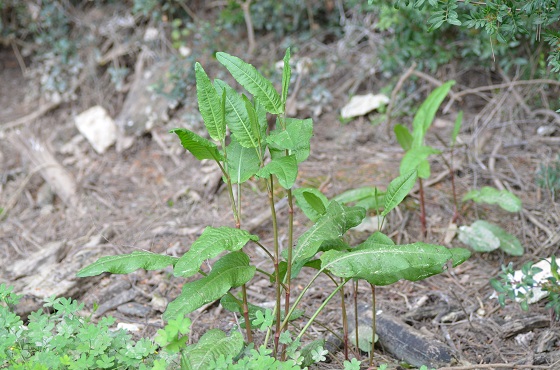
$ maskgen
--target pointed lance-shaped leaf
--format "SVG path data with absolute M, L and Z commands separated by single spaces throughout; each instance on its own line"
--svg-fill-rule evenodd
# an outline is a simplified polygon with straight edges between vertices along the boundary
M 394 130 L 397 140 L 403 149 L 405 151 L 406 151 L 410 150 L 412 146 L 413 138 L 408 129 L 404 126 L 400 124 L 396 124 L 398 125 L 395 125 Z
M 382 217 L 385 217 L 388 213 L 402 202 L 402 201 L 408 194 L 413 187 L 416 181 L 417 177 L 417 170 L 413 169 L 407 173 L 403 174 L 391 181 L 388 187 L 387 191 L 385 195 L 385 208 L 381 214 Z
M 413 133 L 412 131 L 413 140 L 412 147 L 418 147 L 423 145 L 424 138 L 427 131 L 431 125 L 441 104 L 447 95 L 450 89 L 456 82 L 452 80 L 443 84 L 434 90 L 427 98 L 420 107 L 413 120 Z
M 245 62 L 239 58 L 219 51 L 216 55 L 217 60 L 228 69 L 231 74 L 236 80 L 242 86 L 257 99 L 262 103 L 269 113 L 274 114 L 282 114 L 284 111 L 281 98 L 277 91 L 273 87 L 272 83 L 260 74 L 255 67 L 250 64 Z
M 249 240 L 258 241 L 258 237 L 244 230 L 230 227 L 219 227 L 217 228 L 208 226 L 200 236 L 191 246 L 187 253 L 182 256 L 176 264 L 174 268 L 174 276 L 189 277 L 197 273 L 204 261 L 215 257 L 225 251 L 235 251 L 239 250 L 245 246 Z
M 242 285 L 251 280 L 254 275 L 256 270 L 255 266 L 249 266 L 249 257 L 242 252 L 236 251 L 225 255 L 219 260 L 214 265 L 211 272 L 206 276 L 198 280 L 192 282 L 186 283 L 183 287 L 182 293 L 173 301 L 168 306 L 163 316 L 164 320 L 178 317 L 180 315 L 187 315 L 205 304 L 212 302 L 219 299 L 231 289 Z
M 458 134 L 459 134 L 462 125 L 463 117 L 463 111 L 459 111 L 459 112 L 455 121 L 454 128 L 451 137 L 451 146 L 454 146 L 456 142 Z
M 210 137 L 215 140 L 220 142 L 225 138 L 226 132 L 226 124 L 224 120 L 224 115 L 222 101 L 222 95 L 216 89 L 212 83 L 201 65 L 197 62 L 195 65 L 195 69 L 197 92 L 197 96 L 199 109 Z
M 254 134 L 254 128 L 249 118 L 249 115 L 246 104 L 241 95 L 240 95 L 226 83 L 218 79 L 214 81 L 216 86 L 220 91 L 226 91 L 225 98 L 226 122 L 232 134 L 242 146 L 249 148 L 254 148 L 258 147 L 259 143 L 258 137 Z
M 170 130 L 170 133 L 174 133 L 178 136 L 181 141 L 182 146 L 193 154 L 198 160 L 207 159 L 212 159 L 216 161 L 220 161 L 224 159 L 222 155 L 215 144 L 204 138 L 189 130 L 177 128 Z
M 282 87 L 282 103 L 285 110 L 285 104 L 286 106 L 288 91 L 291 77 L 290 56 L 291 58 L 290 48 L 287 48 L 286 51 L 285 55 L 283 59 L 283 64 Z
M 152 270 L 158 270 L 177 263 L 178 258 L 170 256 L 162 255 L 146 251 L 135 251 L 129 254 L 109 256 L 102 257 L 92 264 L 81 269 L 77 274 L 78 277 L 86 277 L 98 275 L 105 272 L 116 274 L 127 274 L 139 269 Z

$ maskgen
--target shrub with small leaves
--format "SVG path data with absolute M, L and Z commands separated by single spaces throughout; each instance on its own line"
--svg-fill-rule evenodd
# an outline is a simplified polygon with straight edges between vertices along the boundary
M 0 346 L 0 368 L 7 367 L 17 369 L 87 369 L 98 368 L 103 369 L 116 368 L 162 369 L 177 362 L 176 356 L 165 351 L 158 352 L 158 346 L 145 337 L 134 343 L 130 334 L 123 330 L 113 330 L 114 319 L 110 317 L 101 319 L 97 324 L 77 313 L 83 309 L 83 305 L 74 300 L 66 298 L 49 298 L 45 300 L 44 309 L 29 314 L 27 327 L 23 322 L 12 310 L 21 297 L 13 293 L 13 288 L 0 283 Z
M 521 308 L 525 311 L 529 311 L 529 305 L 534 297 L 536 288 L 548 294 L 548 302 L 546 307 L 554 310 L 557 317 L 560 317 L 560 277 L 559 268 L 555 256 L 551 256 L 549 264 L 550 274 L 544 279 L 535 277 L 544 270 L 533 265 L 533 262 L 528 262 L 523 265 L 520 275 L 515 273 L 512 263 L 502 267 L 502 271 L 498 277 L 489 281 L 498 294 L 498 299 L 501 306 L 505 306 L 507 299 L 518 302 Z

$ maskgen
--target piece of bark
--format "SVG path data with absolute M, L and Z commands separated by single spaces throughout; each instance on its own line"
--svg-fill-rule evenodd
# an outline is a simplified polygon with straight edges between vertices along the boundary
M 551 351 L 555 344 L 558 339 L 558 332 L 554 330 L 548 329 L 540 334 L 537 341 L 537 345 L 535 351 L 537 353 L 539 353 Z
M 391 315 L 378 312 L 376 316 L 376 333 L 378 337 L 378 345 L 394 357 L 416 367 L 425 365 L 431 368 L 437 368 L 456 363 L 456 359 L 451 348 L 439 341 L 422 333 L 403 321 Z M 358 310 L 358 333 L 361 338 L 368 334 L 371 339 L 371 325 L 372 318 L 371 308 L 367 305 L 359 305 Z M 328 336 L 325 347 L 330 353 L 337 347 L 342 347 L 342 341 L 334 336 Z M 354 342 L 355 334 L 354 324 L 356 322 L 350 313 L 348 318 L 349 326 L 349 341 Z
M 521 333 L 525 333 L 534 329 L 546 327 L 550 325 L 550 318 L 542 315 L 538 315 L 536 316 L 529 317 L 513 320 L 505 323 L 502 327 L 502 337 L 505 339 L 516 335 Z
M 102 315 L 106 312 L 110 310 L 114 309 L 123 304 L 127 303 L 131 301 L 136 297 L 137 293 L 134 289 L 128 289 L 130 290 L 125 290 L 121 292 L 121 293 L 99 305 L 98 309 L 95 312 L 93 316 L 98 317 Z
M 29 171 L 38 171 L 45 181 L 49 184 L 51 188 L 62 200 L 69 207 L 74 208 L 78 205 L 77 188 L 76 183 L 73 177 L 56 159 L 43 142 L 28 130 L 24 129 L 14 132 L 11 136 L 11 141 L 14 145 L 23 155 L 29 159 L 33 166 Z

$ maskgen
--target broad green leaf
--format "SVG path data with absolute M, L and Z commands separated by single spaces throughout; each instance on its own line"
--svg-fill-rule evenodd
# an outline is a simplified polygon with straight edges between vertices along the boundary
M 334 197 L 333 200 L 337 201 L 337 202 L 346 204 L 359 201 L 364 199 L 370 197 L 374 196 L 375 192 L 375 187 L 371 187 L 362 187 L 348 190 Z
M 224 115 L 222 101 L 222 94 L 219 94 L 207 75 L 202 66 L 197 62 L 195 65 L 195 69 L 197 92 L 197 96 L 199 109 L 210 137 L 215 140 L 220 142 L 225 138 L 226 132 L 226 124 L 224 120 Z
M 228 69 L 231 74 L 236 80 L 242 86 L 257 99 L 262 103 L 269 113 L 274 114 L 281 114 L 284 112 L 281 98 L 277 91 L 273 87 L 272 83 L 260 74 L 255 67 L 250 64 L 245 62 L 239 58 L 219 51 L 216 55 L 217 60 Z
M 376 231 L 367 239 L 372 243 L 378 244 L 395 245 L 394 241 L 391 238 L 379 231 Z
M 183 358 L 188 362 L 189 369 L 194 370 L 205 370 L 210 369 L 220 356 L 228 357 L 235 357 L 241 353 L 244 345 L 242 334 L 238 331 L 232 331 L 229 337 L 222 331 L 218 329 L 210 329 L 194 344 L 190 345 L 185 349 Z
M 512 212 L 519 212 L 522 208 L 522 204 L 520 199 L 512 193 L 506 190 L 499 190 L 495 188 L 491 187 L 484 187 L 479 190 L 473 190 L 469 192 L 463 197 L 463 201 L 469 200 L 473 200 L 477 203 L 498 204 L 502 208 L 507 211 Z
M 451 138 L 451 146 L 454 146 L 456 142 L 458 134 L 459 134 L 462 125 L 463 117 L 463 111 L 460 111 L 457 116 Z
M 324 253 L 321 257 L 322 269 L 329 270 L 333 275 L 345 278 L 354 278 L 363 279 L 374 285 L 382 286 L 391 284 L 402 279 L 413 281 L 421 280 L 444 271 L 448 261 L 452 261 L 453 266 L 460 264 L 470 256 L 469 252 L 464 250 L 459 253 L 452 253 L 447 247 L 419 242 L 413 244 L 399 245 L 378 244 L 368 239 L 363 243 L 350 252 L 330 251 Z M 456 260 L 451 260 L 455 256 Z
M 355 203 L 355 206 L 357 206 L 367 209 L 365 210 L 370 210 L 381 211 L 385 206 L 385 192 L 381 192 L 377 191 L 373 196 L 365 198 Z
M 360 187 L 362 188 L 351 189 L 340 194 L 334 197 L 337 202 L 345 204 L 351 203 L 355 203 L 355 205 L 366 209 L 367 210 L 373 209 L 374 210 L 380 210 L 384 208 L 385 204 L 385 197 L 386 193 L 380 191 L 374 187 Z
M 300 236 L 293 251 L 293 262 L 300 262 L 314 256 L 321 246 L 323 242 L 342 237 L 344 233 L 353 227 L 359 225 L 365 216 L 365 210 L 360 207 L 346 207 L 341 205 L 335 201 L 331 201 L 327 208 L 327 212 L 306 232 Z
M 183 286 L 182 293 L 173 301 L 168 306 L 163 316 L 164 320 L 168 320 L 183 315 L 187 315 L 205 304 L 212 302 L 219 299 L 231 289 L 242 285 L 251 280 L 254 275 L 256 270 L 255 266 L 249 266 L 249 257 L 240 251 L 227 254 L 222 257 L 214 265 L 211 272 L 206 276 L 198 280 L 187 283 Z
M 410 150 L 412 146 L 413 138 L 408 129 L 404 126 L 400 124 L 396 124 L 398 125 L 395 125 L 394 130 L 397 140 L 403 149 L 406 151 Z
M 478 220 L 469 227 L 465 226 L 460 227 L 459 239 L 464 243 L 470 246 L 477 252 L 488 252 L 498 248 L 513 256 L 522 256 L 524 252 L 524 249 L 519 240 L 513 235 L 506 232 L 505 230 L 498 226 L 482 220 Z
M 229 173 L 232 183 L 243 183 L 256 174 L 260 167 L 260 160 L 257 153 L 257 148 L 248 148 L 241 146 L 235 138 L 232 138 L 231 142 L 227 147 L 227 162 Z
M 146 251 L 135 251 L 129 254 L 109 256 L 102 257 L 92 264 L 80 270 L 77 274 L 78 277 L 85 277 L 98 275 L 105 272 L 116 274 L 127 274 L 139 269 L 152 270 L 158 270 L 177 263 L 178 258 L 154 253 Z
M 241 95 L 223 81 L 216 79 L 215 84 L 217 88 L 221 92 L 225 90 L 226 94 L 225 106 L 226 116 L 226 122 L 232 134 L 239 142 L 243 147 L 254 148 L 258 147 L 259 143 L 258 137 L 254 134 L 254 128 L 249 118 L 249 114 L 247 110 L 246 104 Z
M 296 200 L 297 205 L 310 220 L 315 222 L 325 213 L 328 206 L 329 202 L 325 195 L 315 188 L 299 188 L 293 190 L 293 194 Z
M 478 220 L 470 226 L 461 226 L 459 229 L 459 233 L 458 237 L 460 241 L 469 246 L 476 252 L 489 252 L 499 248 L 500 246 L 500 240 L 491 230 L 486 227 L 485 223 Z
M 418 177 L 423 178 L 429 178 L 430 174 L 430 168 L 429 163 L 425 164 L 429 156 L 433 154 L 439 154 L 442 152 L 438 150 L 429 146 L 422 146 L 418 147 L 415 147 L 411 149 L 406 153 L 401 161 L 400 168 L 400 173 L 402 174 L 410 172 L 411 170 L 418 169 Z
M 208 140 L 198 135 L 193 132 L 186 129 L 181 129 L 177 128 L 170 131 L 172 133 L 174 133 L 180 138 L 182 146 L 194 155 L 198 160 L 207 159 L 212 159 L 216 161 L 220 161 L 223 160 L 223 156 L 219 151 L 216 145 Z
M 434 90 L 427 98 L 420 107 L 413 120 L 413 133 L 412 131 L 413 140 L 412 147 L 419 147 L 423 145 L 424 138 L 427 131 L 431 125 L 441 104 L 447 95 L 450 89 L 456 82 L 452 80 L 443 84 Z
M 215 257 L 225 251 L 235 251 L 239 250 L 245 246 L 249 240 L 258 241 L 258 237 L 244 230 L 230 227 L 214 227 L 208 226 L 196 241 L 192 244 L 187 253 L 184 254 L 175 265 L 174 272 L 174 276 L 189 277 L 195 275 L 204 261 Z
M 285 129 L 278 129 L 271 132 L 267 139 L 270 148 L 278 150 L 288 150 L 290 154 L 296 155 L 297 162 L 300 163 L 308 158 L 310 151 L 310 142 L 313 132 L 313 123 L 311 119 L 307 119 L 303 120 L 291 118 L 285 118 Z
M 287 48 L 286 51 L 285 55 L 283 59 L 283 64 L 282 87 L 282 103 L 285 110 L 285 103 L 286 105 L 291 75 L 290 59 L 291 57 L 290 48 Z
M 413 169 L 407 173 L 403 174 L 391 181 L 388 187 L 385 197 L 385 208 L 381 214 L 382 217 L 385 217 L 388 213 L 402 202 L 402 201 L 408 194 L 413 187 L 416 181 L 417 177 L 417 170 Z
M 273 175 L 277 178 L 279 183 L 283 188 L 288 189 L 292 188 L 295 183 L 297 177 L 298 169 L 296 158 L 293 154 L 289 156 L 280 157 L 272 160 L 257 172 L 256 176 L 263 178 Z

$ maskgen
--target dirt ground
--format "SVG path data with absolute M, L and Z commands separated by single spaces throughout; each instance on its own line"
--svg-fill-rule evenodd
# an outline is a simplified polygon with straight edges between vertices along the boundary
M 118 153 L 114 146 L 101 156 L 79 135 L 72 117 L 95 104 L 104 105 L 114 117 L 122 106 L 123 93 L 96 91 L 95 81 L 87 80 L 77 91 L 76 100 L 47 108 L 50 103 L 27 98 L 32 85 L 25 78 L 11 48 L 0 49 L 0 204 L 8 213 L 0 223 L 0 283 L 12 284 L 27 295 L 22 312 L 40 307 L 40 297 L 54 290 L 41 285 L 49 279 L 67 284 L 65 294 L 84 301 L 89 311 L 96 302 L 104 308 L 97 313 L 113 315 L 119 321 L 138 325 L 139 335 L 150 336 L 163 325 L 161 314 L 166 304 L 178 294 L 183 283 L 167 271 L 82 279 L 73 277 L 77 270 L 100 256 L 142 249 L 180 257 L 206 226 L 233 225 L 227 198 L 213 163 L 200 163 L 182 149 L 176 137 L 168 133 L 169 129 L 185 126 L 202 132 L 200 121 L 192 120 L 197 115 L 194 85 L 187 88 L 187 103 L 172 112 L 170 121 L 157 123 L 151 130 L 135 137 L 131 148 Z M 400 115 L 391 124 L 412 122 L 411 104 L 417 104 L 441 81 L 456 79 L 455 100 L 442 112 L 426 138 L 429 144 L 442 149 L 447 160 L 451 151 L 446 146 L 458 110 L 465 110 L 465 118 L 453 164 L 459 198 L 472 189 L 488 185 L 507 188 L 523 200 L 523 212 L 511 214 L 492 206 L 482 206 L 467 202 L 460 206 L 459 226 L 481 218 L 498 224 L 519 238 L 527 252 L 521 257 L 511 257 L 502 252 L 474 253 L 468 261 L 446 273 L 418 282 L 402 281 L 390 286 L 377 288 L 377 306 L 383 311 L 401 318 L 413 327 L 451 347 L 458 361 L 444 368 L 463 369 L 560 369 L 559 327 L 545 300 L 531 306 L 525 313 L 515 303 L 501 308 L 488 281 L 499 274 L 502 265 L 512 262 L 517 269 L 524 263 L 557 254 L 560 241 L 560 213 L 555 195 L 536 186 L 535 175 L 540 166 L 555 160 L 560 142 L 560 117 L 546 105 L 559 97 L 559 84 L 513 82 L 505 75 L 451 65 L 432 77 L 412 71 L 395 97 L 393 113 Z M 299 92 L 297 117 L 315 119 L 311 157 L 302 165 L 296 186 L 317 186 L 330 197 L 357 186 L 386 186 L 397 174 L 403 153 L 384 122 L 374 126 L 366 116 L 342 124 L 338 113 L 351 94 L 376 93 L 387 83 L 374 70 L 366 71 L 360 66 L 375 57 L 372 50 L 340 50 L 340 45 L 315 38 L 301 46 L 293 56 L 327 64 L 328 75 L 319 76 L 312 67 Z M 450 174 L 441 157 L 432 158 L 432 176 L 425 187 L 429 230 L 425 239 L 421 234 L 417 191 L 390 218 L 385 233 L 401 244 L 421 240 L 441 244 L 454 213 Z M 25 150 L 25 140 L 31 137 L 42 145 L 76 182 L 75 199 L 66 201 L 46 186 L 42 171 Z M 244 188 L 244 217 L 265 244 L 270 242 L 270 219 L 255 220 L 268 209 L 266 196 L 255 181 Z M 215 304 L 193 313 L 193 342 L 208 328 L 232 329 L 236 319 Z M 284 52 L 279 41 L 264 40 L 251 62 L 258 67 L 280 60 Z M 273 300 L 272 288 L 265 277 L 256 276 L 248 295 L 255 303 L 267 305 Z M 310 315 L 332 289 L 327 281 L 319 283 L 306 297 L 301 307 Z M 318 319 L 340 331 L 340 312 L 335 302 Z M 210 76 L 223 73 L 203 50 L 198 51 Z M 399 362 L 379 348 L 375 361 L 397 367 Z M 308 223 L 303 215 L 296 214 L 296 236 L 300 235 Z M 257 265 L 266 263 L 266 258 L 251 248 L 247 251 Z M 369 287 L 360 286 L 359 302 L 369 303 Z M 311 99 L 315 91 L 328 91 L 330 99 Z M 538 128 L 549 125 L 553 132 L 547 136 L 537 135 Z M 328 334 L 318 325 L 310 332 L 318 338 Z M 354 241 L 363 240 L 367 234 L 352 233 Z M 307 277 L 304 273 L 295 290 L 302 288 Z M 335 361 L 322 368 L 341 368 Z M 464 247 L 455 237 L 449 245 Z M 244 57 L 239 50 L 223 50 Z M 520 330 L 508 330 L 516 322 Z

